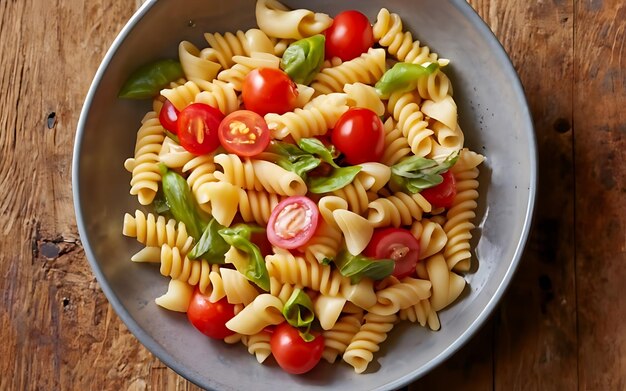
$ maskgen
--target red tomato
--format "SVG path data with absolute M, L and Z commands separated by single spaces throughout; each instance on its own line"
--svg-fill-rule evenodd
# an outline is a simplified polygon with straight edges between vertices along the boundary
M 450 171 L 447 171 L 442 174 L 443 182 L 436 186 L 421 191 L 420 193 L 433 207 L 439 207 L 450 208 L 452 205 L 455 197 L 457 193 L 456 188 L 456 182 L 454 176 Z
M 221 122 L 218 134 L 221 144 L 228 152 L 244 157 L 248 157 L 256 155 L 264 151 L 269 144 L 271 138 L 269 130 L 263 117 L 252 111 L 246 110 L 239 110 L 230 114 Z
M 269 241 L 267 237 L 266 233 L 262 232 L 258 233 L 259 232 L 254 232 L 251 236 L 250 241 L 258 247 L 263 257 L 274 253 L 273 250 L 272 245 Z
M 270 216 L 267 228 L 267 237 L 272 244 L 285 249 L 294 249 L 303 245 L 309 241 L 316 231 L 319 219 L 319 211 L 316 203 L 304 196 L 291 196 L 281 202 L 275 207 Z
M 262 116 L 269 113 L 283 114 L 295 110 L 298 94 L 297 87 L 287 74 L 278 69 L 268 68 L 257 68 L 252 71 L 245 77 L 242 89 L 242 96 L 243 102 L 247 110 L 251 110 Z
M 229 303 L 226 298 L 224 298 L 214 303 L 210 302 L 207 296 L 203 294 L 196 288 L 188 309 L 187 314 L 189 320 L 193 325 L 198 330 L 209 337 L 216 339 L 222 339 L 235 333 L 228 329 L 224 324 L 234 317 L 234 305 Z
M 408 230 L 400 228 L 386 228 L 375 230 L 370 242 L 365 250 L 364 254 L 369 257 L 379 259 L 391 259 L 395 261 L 395 265 L 393 275 L 399 279 L 410 275 L 414 273 L 420 252 L 420 245 L 417 239 Z
M 342 12 L 335 17 L 332 26 L 325 31 L 326 38 L 325 51 L 326 60 L 334 57 L 338 57 L 345 61 L 353 59 L 368 51 L 374 44 L 374 37 L 372 27 L 367 17 L 359 11 L 352 10 Z
M 188 151 L 198 155 L 207 154 L 213 151 L 220 145 L 218 133 L 219 126 L 224 117 L 220 110 L 208 105 L 201 103 L 193 103 L 186 107 L 179 113 L 178 120 L 178 136 L 181 145 Z
M 383 156 L 385 143 L 385 134 L 383 124 L 379 117 L 371 110 L 364 108 L 350 108 L 338 120 L 332 132 L 332 141 L 339 151 L 345 155 L 345 159 L 349 164 L 356 165 L 367 162 L 375 162 L 380 160 Z
M 159 114 L 159 119 L 162 126 L 167 130 L 175 134 L 179 133 L 178 132 L 177 121 L 179 112 L 176 108 L 170 101 L 166 99 L 163 105 Z
M 286 322 L 283 322 L 275 328 L 270 339 L 271 352 L 281 368 L 285 371 L 291 374 L 302 374 L 307 372 L 314 368 L 320 360 L 324 349 L 324 339 L 323 335 L 316 336 L 314 340 L 310 342 L 304 341 L 300 335 L 298 330 Z

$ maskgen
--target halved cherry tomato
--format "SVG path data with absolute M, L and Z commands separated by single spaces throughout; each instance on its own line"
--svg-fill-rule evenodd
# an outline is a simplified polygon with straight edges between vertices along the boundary
M 166 99 L 163 105 L 159 114 L 159 119 L 162 126 L 167 130 L 175 134 L 179 133 L 178 132 L 177 121 L 179 112 L 174 105 L 170 101 Z
M 447 171 L 442 174 L 443 182 L 438 185 L 421 191 L 420 193 L 433 207 L 439 207 L 450 208 L 452 205 L 457 192 L 456 187 L 456 182 L 454 176 L 450 171 Z
M 385 228 L 375 230 L 370 242 L 365 250 L 364 254 L 369 257 L 379 259 L 391 259 L 395 261 L 395 265 L 393 275 L 399 279 L 415 273 L 415 269 L 419 258 L 420 250 L 420 245 L 417 239 L 408 230 L 400 228 Z
M 208 105 L 201 103 L 192 103 L 186 107 L 179 113 L 178 120 L 178 135 L 180 143 L 186 150 L 195 154 L 200 155 L 209 153 L 213 151 L 220 145 L 218 133 L 219 126 L 224 117 L 220 110 Z
M 228 329 L 224 324 L 234 317 L 234 305 L 229 303 L 226 298 L 224 298 L 214 303 L 210 302 L 207 296 L 201 293 L 197 287 L 196 288 L 188 309 L 187 314 L 189 320 L 195 328 L 209 337 L 216 339 L 222 339 L 235 333 Z
M 319 219 L 319 211 L 316 203 L 304 196 L 291 196 L 281 202 L 275 207 L 270 216 L 267 228 L 267 237 L 272 244 L 285 249 L 294 249 L 303 245 L 309 241 L 316 231 Z
M 372 27 L 367 17 L 359 11 L 353 10 L 349 10 L 340 13 L 335 17 L 332 26 L 325 31 L 326 38 L 325 51 L 326 60 L 334 57 L 338 57 L 345 61 L 353 59 L 368 51 L 374 44 L 374 37 Z
M 309 342 L 304 341 L 300 335 L 298 329 L 290 325 L 285 321 L 275 328 L 271 336 L 270 341 L 271 352 L 279 365 L 283 370 L 291 374 L 302 374 L 307 372 L 314 368 L 319 362 L 324 349 L 324 339 L 323 335 L 317 335 L 313 341 Z
M 364 108 L 350 108 L 338 120 L 332 132 L 332 141 L 339 151 L 345 155 L 345 159 L 349 164 L 356 165 L 367 162 L 375 162 L 380 160 L 383 156 L 385 143 L 385 135 L 383 123 L 377 115 L 371 110 Z
M 267 68 L 257 68 L 252 71 L 245 77 L 242 89 L 242 98 L 246 109 L 253 111 L 262 116 L 271 113 L 283 114 L 295 110 L 298 93 L 297 86 L 286 73 L 279 69 Z
M 229 152 L 244 157 L 248 157 L 256 155 L 264 151 L 269 144 L 271 138 L 270 133 L 264 118 L 252 111 L 246 110 L 239 110 L 230 114 L 221 122 L 218 135 L 222 146 Z

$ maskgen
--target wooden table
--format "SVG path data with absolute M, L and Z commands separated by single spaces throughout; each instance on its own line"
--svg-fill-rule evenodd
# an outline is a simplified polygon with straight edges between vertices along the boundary
M 471 0 L 471 4 L 490 25 L 507 50 L 521 76 L 535 120 L 540 160 L 540 185 L 535 225 L 522 265 L 502 303 L 486 326 L 456 355 L 409 389 L 513 390 L 626 390 L 626 281 L 626 19 L 626 4 L 623 0 L 533 1 L 501 0 Z M 24 0 L 0 2 L 0 108 L 0 342 L 0 390 L 197 389 L 158 361 L 128 331 L 115 314 L 92 275 L 78 237 L 72 201 L 70 167 L 75 130 L 82 102 L 98 65 L 114 37 L 136 8 L 135 1 L 61 0 L 54 2 Z

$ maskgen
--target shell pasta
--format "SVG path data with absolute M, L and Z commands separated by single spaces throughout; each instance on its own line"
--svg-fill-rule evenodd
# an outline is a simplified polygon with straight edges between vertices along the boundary
M 123 216 L 122 234 L 141 246 L 132 257 L 131 267 L 155 267 L 169 285 L 154 303 L 167 310 L 187 313 L 192 325 L 208 336 L 242 348 L 264 365 L 283 364 L 272 340 L 285 325 L 298 329 L 298 335 L 319 342 L 318 357 L 331 364 L 339 361 L 358 374 L 366 371 L 397 322 L 413 323 L 429 333 L 446 327 L 447 318 L 439 314 L 462 296 L 467 284 L 465 274 L 476 270 L 471 238 L 478 213 L 479 167 L 485 157 L 465 147 L 466 137 L 459 123 L 464 114 L 453 97 L 452 80 L 441 70 L 450 64 L 405 28 L 399 15 L 383 8 L 371 23 L 374 44 L 349 58 L 324 56 L 334 17 L 314 10 L 290 9 L 276 0 L 257 0 L 255 12 L 258 28 L 228 32 L 204 32 L 205 48 L 184 40 L 178 44 L 179 72 L 157 87 L 136 133 L 135 149 L 123 165 L 130 175 L 130 193 L 142 207 Z M 200 303 L 224 312 L 224 319 L 211 320 L 221 332 L 203 330 L 193 319 Z M 270 87 L 283 90 L 253 100 L 255 88 L 262 90 L 265 75 L 274 75 Z M 396 65 L 417 71 L 413 79 L 394 83 Z M 352 133 L 351 143 L 341 143 L 345 133 Z

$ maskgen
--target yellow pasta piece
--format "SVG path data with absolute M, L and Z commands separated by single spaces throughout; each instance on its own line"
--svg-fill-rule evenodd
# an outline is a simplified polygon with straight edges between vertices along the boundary
M 343 91 L 345 85 L 359 82 L 370 85 L 375 84 L 381 77 L 386 69 L 386 54 L 384 49 L 377 49 L 371 48 L 368 52 L 352 60 L 344 62 L 340 65 L 323 69 L 315 76 L 311 86 L 316 90 L 317 94 L 326 94 Z
M 332 23 L 332 18 L 326 14 L 313 12 L 305 9 L 290 10 L 284 5 L 276 0 L 257 0 L 255 13 L 257 22 L 260 29 L 271 37 L 282 38 L 300 39 L 321 33 L 329 27 Z
M 283 322 L 284 318 L 282 314 L 283 303 L 276 297 L 269 294 L 260 294 L 245 308 L 226 323 L 227 328 L 237 333 L 245 335 L 253 335 L 259 333 L 266 327 L 272 325 L 276 325 Z
M 156 215 L 150 213 L 146 215 L 141 210 L 136 210 L 134 216 L 126 213 L 124 217 L 123 229 L 122 234 L 129 237 L 134 237 L 141 243 L 147 246 L 156 247 L 160 247 L 164 244 L 168 244 L 171 247 L 177 247 L 181 253 L 186 254 L 192 247 L 195 241 L 187 232 L 185 224 L 172 219 L 166 221 L 165 217 Z
M 380 344 L 386 340 L 388 332 L 392 329 L 397 318 L 396 314 L 384 316 L 369 313 L 364 316 L 364 322 L 360 329 L 347 347 L 343 355 L 343 359 L 349 364 L 354 367 L 356 373 L 363 373 L 369 364 L 373 359 L 373 354 L 380 349 Z
M 193 294 L 194 287 L 185 282 L 172 279 L 169 283 L 167 292 L 163 295 L 155 299 L 155 303 L 160 306 L 171 311 L 181 312 L 186 313 Z

